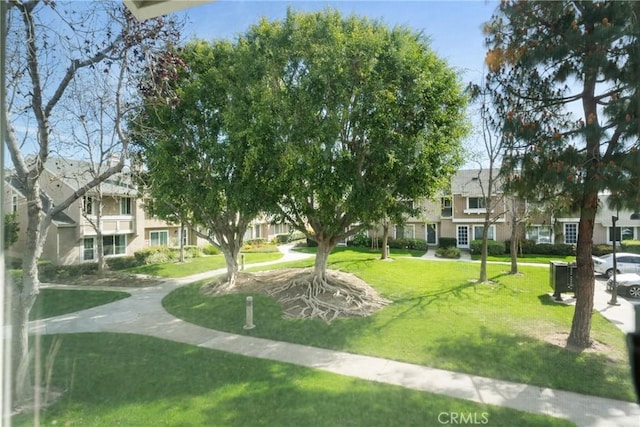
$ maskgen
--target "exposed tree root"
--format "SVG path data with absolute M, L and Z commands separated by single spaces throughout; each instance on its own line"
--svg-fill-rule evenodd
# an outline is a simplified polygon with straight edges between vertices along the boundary
M 337 271 L 328 270 L 324 279 L 315 275 L 312 269 L 286 269 L 260 273 L 254 275 L 242 274 L 238 279 L 236 288 L 237 292 L 258 291 L 271 296 L 279 302 L 283 308 L 285 318 L 319 318 L 329 322 L 338 318 L 351 317 L 367 317 L 392 302 L 379 296 L 375 290 L 365 282 L 353 275 Z M 204 290 L 208 293 L 220 293 L 220 283 L 213 291 Z

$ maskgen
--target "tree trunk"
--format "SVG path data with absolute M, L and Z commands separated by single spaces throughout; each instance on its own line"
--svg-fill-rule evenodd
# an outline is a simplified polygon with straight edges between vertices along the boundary
M 96 217 L 95 221 L 94 228 L 96 232 L 96 241 L 97 263 L 98 273 L 99 277 L 104 276 L 105 266 L 106 265 L 104 251 L 104 242 L 101 224 L 102 218 L 103 205 L 102 200 L 102 195 L 100 191 L 96 197 L 96 201 L 95 205 L 96 209 Z
M 383 224 L 383 236 L 382 240 L 381 257 L 380 259 L 384 260 L 388 258 L 388 254 L 389 255 L 387 250 L 388 246 L 388 240 L 390 224 L 387 220 Z
M 512 225 L 511 236 L 510 247 L 510 251 L 511 265 L 510 274 L 518 274 L 518 261 L 517 263 L 518 250 L 517 223 L 516 225 Z
M 37 262 L 41 254 L 44 241 L 42 236 L 46 236 L 49 222 L 46 217 L 41 223 L 42 210 L 39 196 L 36 203 L 29 204 L 26 246 L 22 266 L 22 283 L 16 283 L 12 284 L 11 326 L 12 330 L 12 371 L 14 375 L 12 379 L 12 392 L 14 399 L 14 406 L 20 406 L 33 395 L 33 387 L 30 372 L 29 342 L 28 327 L 29 314 L 39 293 L 39 282 Z M 39 194 L 39 187 L 36 183 L 32 189 L 31 193 Z
M 222 250 L 224 255 L 227 269 L 227 274 L 225 288 L 228 289 L 232 289 L 235 287 L 239 271 L 238 258 L 239 249 L 237 248 L 234 250 L 226 248 Z
M 331 240 L 318 240 L 318 246 L 315 260 L 314 271 L 314 275 L 322 281 L 325 281 L 329 255 L 333 249 L 337 245 Z
M 180 263 L 184 263 L 185 259 L 184 248 L 184 238 L 183 240 L 184 232 L 184 224 L 182 221 L 181 224 L 179 234 L 179 245 L 180 249 L 179 254 L 179 261 Z
M 568 340 L 568 344 L 580 348 L 588 348 L 592 343 L 590 337 L 591 322 L 593 307 L 595 280 L 592 257 L 592 249 L 593 243 L 592 238 L 598 199 L 596 192 L 585 195 L 578 229 L 577 252 L 577 273 L 576 296 L 576 303 L 571 330 Z
M 483 229 L 483 233 L 481 249 L 481 254 L 480 273 L 479 282 L 483 283 L 487 282 L 487 266 L 488 244 L 488 226 L 489 228 L 488 221 L 486 217 Z

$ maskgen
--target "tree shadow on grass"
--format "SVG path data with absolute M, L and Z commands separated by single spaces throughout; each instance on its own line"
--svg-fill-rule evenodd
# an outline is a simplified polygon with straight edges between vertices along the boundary
M 564 421 L 440 396 L 331 374 L 292 365 L 234 355 L 148 337 L 122 334 L 79 334 L 62 336 L 62 344 L 53 366 L 52 379 L 55 386 L 66 389 L 60 400 L 41 414 L 41 425 L 135 425 L 140 427 L 162 425 L 252 426 L 259 425 L 297 426 L 302 425 L 326 426 L 345 425 L 387 426 L 392 425 L 414 426 L 437 425 L 438 415 L 443 412 L 486 413 L 492 425 L 524 425 L 549 426 L 570 425 Z M 33 425 L 33 414 L 13 417 L 13 426 Z M 44 337 L 45 345 L 56 337 Z
M 454 334 L 430 344 L 430 350 L 444 366 L 472 374 L 540 386 L 572 391 L 584 394 L 597 395 L 625 400 L 634 400 L 633 391 L 627 367 L 617 363 L 611 363 L 605 354 L 591 353 L 579 353 L 521 334 L 510 334 L 498 333 L 481 326 L 477 335 L 458 336 Z

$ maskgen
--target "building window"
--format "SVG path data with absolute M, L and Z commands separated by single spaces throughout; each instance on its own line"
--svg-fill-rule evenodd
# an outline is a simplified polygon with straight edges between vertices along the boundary
M 83 260 L 86 261 L 90 261 L 95 259 L 95 241 L 93 237 L 89 237 L 91 238 L 84 238 L 83 243 Z
M 484 226 L 480 225 L 476 225 L 474 226 L 473 227 L 473 239 L 476 240 L 481 240 L 483 236 L 482 237 Z M 487 236 L 488 240 L 495 240 L 495 227 L 494 225 L 490 225 L 488 230 L 488 234 Z
M 103 253 L 105 256 L 116 255 L 122 255 L 126 254 L 126 235 L 114 235 L 112 236 L 103 236 Z
M 162 231 L 151 231 L 150 234 L 150 246 L 168 246 L 168 231 L 164 230 Z
M 578 224 L 576 223 L 568 223 L 564 224 L 564 243 L 567 244 L 577 244 L 578 228 Z
M 551 226 L 529 226 L 526 231 L 526 239 L 535 241 L 537 243 L 553 243 L 552 235 L 553 237 L 553 231 Z
M 18 196 L 16 195 L 12 195 L 12 200 L 11 205 L 12 213 L 16 213 L 18 209 Z
M 404 238 L 411 239 L 415 238 L 415 225 L 413 224 L 407 224 L 409 225 L 401 226 L 396 226 L 395 229 L 395 238 L 398 239 L 402 239 Z
M 120 214 L 123 215 L 131 215 L 132 211 L 132 201 L 130 197 L 124 197 L 120 199 Z
M 446 218 L 452 217 L 452 201 L 450 197 L 445 197 L 441 198 L 441 217 L 445 217 Z
M 274 234 L 278 235 L 281 234 L 287 234 L 288 232 L 288 226 L 284 224 L 280 223 L 276 223 L 278 224 L 273 224 Z
M 615 236 L 616 242 L 619 242 L 627 240 L 634 240 L 634 227 L 615 227 Z M 608 241 L 611 243 L 614 239 L 614 227 L 608 227 Z
M 426 236 L 427 244 L 433 245 L 437 244 L 437 235 L 436 224 L 427 224 L 426 227 Z
M 472 209 L 477 210 L 486 209 L 486 202 L 484 197 L 470 197 L 466 200 L 468 200 L 468 209 Z
M 84 196 L 83 199 L 83 213 L 86 215 L 93 215 L 94 213 L 94 202 L 93 197 L 89 196 Z

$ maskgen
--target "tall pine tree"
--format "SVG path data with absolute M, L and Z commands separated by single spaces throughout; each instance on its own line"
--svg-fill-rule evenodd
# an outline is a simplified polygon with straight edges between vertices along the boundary
M 637 210 L 639 174 L 638 165 L 640 99 L 639 95 L 640 57 L 639 25 L 640 3 L 619 1 L 604 2 L 582 1 L 543 2 L 523 1 L 503 1 L 485 28 L 487 48 L 488 83 L 497 112 L 492 124 L 503 132 L 505 140 L 504 168 L 513 172 L 510 187 L 523 196 L 536 199 L 557 194 L 569 195 L 579 216 L 577 244 L 577 301 L 568 344 L 582 348 L 591 346 L 590 334 L 595 280 L 591 255 L 594 223 L 599 204 L 598 193 L 610 191 L 618 207 L 629 207 Z

